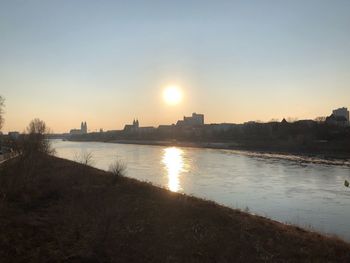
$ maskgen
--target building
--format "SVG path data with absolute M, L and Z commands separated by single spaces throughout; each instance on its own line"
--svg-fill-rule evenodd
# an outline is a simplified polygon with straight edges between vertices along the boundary
M 138 132 L 142 134 L 151 133 L 155 131 L 157 129 L 154 127 L 150 126 L 146 126 L 144 127 L 140 127 L 138 128 Z
M 305 127 L 309 127 L 309 128 L 314 126 L 318 123 L 316 121 L 308 119 L 304 119 L 306 120 L 298 120 L 293 123 L 299 126 Z
M 87 123 L 85 122 L 81 122 L 81 128 L 79 129 L 71 129 L 69 133 L 71 135 L 78 135 L 87 134 Z
M 82 122 L 81 125 L 81 130 L 82 134 L 86 134 L 87 132 L 87 123 L 86 122 Z
M 20 134 L 19 132 L 15 131 L 10 131 L 12 132 L 8 132 L 9 139 L 10 138 L 14 140 L 18 139 L 18 138 Z
M 141 127 L 140 128 L 138 119 L 134 119 L 132 124 L 126 124 L 124 127 L 123 131 L 127 133 L 148 134 L 154 132 L 156 129 L 154 127 L 150 126 Z
M 349 126 L 349 112 L 347 108 L 343 107 L 341 108 L 340 108 L 333 110 L 331 115 L 326 118 L 325 122 L 328 124 L 340 126 Z
M 170 131 L 174 130 L 175 126 L 176 128 L 175 124 L 170 124 L 172 125 L 160 125 L 158 126 L 158 130 L 165 131 Z
M 193 116 L 189 117 L 184 116 L 182 120 L 177 121 L 176 126 L 197 126 L 204 125 L 204 116 L 205 115 L 201 114 L 192 113 L 192 115 Z
M 134 132 L 138 131 L 139 127 L 139 122 L 137 118 L 136 120 L 134 119 L 132 124 L 126 124 L 124 127 L 124 132 Z
M 346 118 L 347 122 L 349 122 L 349 112 L 347 108 L 343 107 L 341 108 L 340 108 L 333 110 L 333 115 L 336 117 L 340 117 L 342 116 Z
M 326 124 L 341 126 L 347 126 L 349 125 L 349 121 L 347 120 L 345 116 L 336 116 L 333 114 L 327 117 L 325 123 L 326 121 Z
M 238 126 L 237 124 L 229 123 L 221 123 L 219 124 L 207 124 L 205 128 L 208 130 L 216 132 L 226 132 Z

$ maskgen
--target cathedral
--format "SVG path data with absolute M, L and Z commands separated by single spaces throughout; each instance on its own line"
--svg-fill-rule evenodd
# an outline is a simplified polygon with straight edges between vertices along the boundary
M 87 132 L 87 123 L 85 122 L 81 122 L 81 132 L 82 134 L 86 134 Z
M 137 118 L 136 120 L 134 119 L 132 124 L 130 125 L 127 124 L 126 126 L 125 124 L 124 131 L 129 132 L 134 132 L 138 130 L 139 128 L 139 122 Z
M 71 129 L 70 132 L 71 135 L 76 135 L 87 134 L 87 123 L 85 122 L 81 122 L 81 128 L 79 129 Z

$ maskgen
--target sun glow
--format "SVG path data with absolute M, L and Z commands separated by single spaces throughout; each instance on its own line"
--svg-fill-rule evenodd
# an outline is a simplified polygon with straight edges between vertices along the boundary
M 182 93 L 179 87 L 177 86 L 168 86 L 163 92 L 163 97 L 165 102 L 170 105 L 175 105 L 182 101 Z

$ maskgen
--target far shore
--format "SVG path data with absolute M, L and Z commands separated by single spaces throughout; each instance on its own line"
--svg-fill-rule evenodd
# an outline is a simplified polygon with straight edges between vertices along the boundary
M 350 166 L 350 157 L 348 154 L 327 152 L 315 152 L 288 150 L 278 150 L 274 149 L 272 150 L 265 147 L 252 147 L 241 145 L 237 143 L 233 142 L 195 142 L 171 140 L 129 140 L 112 140 L 108 141 L 92 140 L 70 140 L 68 141 L 91 142 L 98 142 L 111 143 L 124 144 L 147 145 L 157 146 L 178 147 L 205 148 L 212 149 L 231 150 L 243 154 L 254 156 L 254 155 L 261 156 L 262 154 L 271 155 L 275 158 L 288 159 L 305 163 L 318 163 L 338 165 L 345 165 Z

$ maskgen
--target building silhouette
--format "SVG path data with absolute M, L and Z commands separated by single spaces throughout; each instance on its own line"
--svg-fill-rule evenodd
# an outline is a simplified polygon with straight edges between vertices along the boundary
M 125 125 L 123 131 L 130 134 L 139 134 L 137 135 L 147 134 L 151 133 L 155 131 L 155 128 L 151 126 L 140 127 L 138 119 L 134 119 L 132 124 L 129 124 Z
M 176 126 L 197 126 L 204 125 L 204 116 L 205 115 L 201 114 L 192 113 L 192 115 L 193 116 L 189 117 L 184 116 L 182 120 L 177 121 Z
M 138 119 L 134 119 L 132 124 L 126 124 L 124 127 L 124 131 L 127 132 L 136 132 L 139 128 L 139 123 Z
M 82 134 L 86 134 L 87 132 L 87 123 L 85 122 L 81 122 L 81 132 Z
M 341 108 L 340 108 L 333 110 L 333 115 L 336 117 L 341 117 L 341 116 L 345 117 L 348 122 L 349 122 L 349 112 L 347 108 L 343 107 Z
M 86 122 L 81 122 L 81 128 L 79 129 L 71 129 L 69 133 L 71 134 L 69 135 L 76 135 L 87 134 L 87 122 L 85 121 Z
M 349 126 L 349 112 L 347 108 L 343 107 L 341 108 L 340 108 L 333 110 L 331 115 L 326 118 L 326 123 L 334 125 L 343 126 Z

